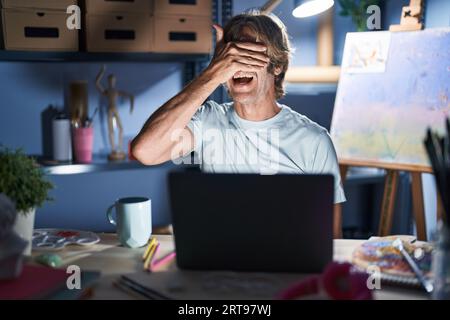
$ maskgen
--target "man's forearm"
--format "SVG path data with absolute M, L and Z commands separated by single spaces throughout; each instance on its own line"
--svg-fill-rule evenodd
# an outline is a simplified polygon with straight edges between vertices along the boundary
M 174 144 L 173 137 L 174 133 L 185 128 L 192 117 L 202 104 L 221 83 L 214 77 L 215 71 L 210 68 L 207 68 L 178 94 L 171 99 L 158 109 L 146 122 L 137 137 L 133 140 L 132 145 L 133 154 L 140 160 L 144 162 L 151 157 L 155 157 L 168 156 Z

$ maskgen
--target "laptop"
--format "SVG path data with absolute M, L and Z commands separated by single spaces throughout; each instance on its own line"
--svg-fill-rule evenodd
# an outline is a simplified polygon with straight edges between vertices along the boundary
M 332 238 L 334 187 L 334 177 L 330 175 L 296 175 L 292 174 L 272 175 L 246 174 L 212 174 L 193 171 L 171 172 L 169 178 L 170 201 L 178 267 L 182 269 L 201 270 L 227 270 L 231 271 L 312 273 L 319 272 L 332 260 L 333 242 Z

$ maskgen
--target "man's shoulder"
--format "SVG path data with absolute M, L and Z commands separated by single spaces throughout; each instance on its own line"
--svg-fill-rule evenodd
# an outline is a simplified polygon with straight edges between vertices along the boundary
M 317 138 L 324 137 L 328 135 L 328 130 L 317 123 L 310 119 L 306 116 L 299 113 L 286 105 L 282 105 L 284 112 L 285 116 L 284 117 L 286 122 L 288 126 L 292 126 L 296 129 L 300 129 L 312 137 Z
M 232 109 L 232 103 L 224 103 L 220 104 L 216 102 L 213 100 L 207 100 L 202 106 L 199 110 L 199 111 L 205 115 L 212 116 L 212 115 L 219 116 L 224 116 L 228 114 Z

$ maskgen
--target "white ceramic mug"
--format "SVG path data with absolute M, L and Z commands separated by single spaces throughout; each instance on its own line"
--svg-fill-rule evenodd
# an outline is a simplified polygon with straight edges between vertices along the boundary
M 141 247 L 146 245 L 152 233 L 151 203 L 150 199 L 143 197 L 129 197 L 116 200 L 116 202 L 107 209 L 107 217 L 109 222 L 117 227 L 117 233 L 121 244 L 127 247 L 134 248 Z M 116 214 L 116 221 L 112 216 L 113 207 L 115 208 Z

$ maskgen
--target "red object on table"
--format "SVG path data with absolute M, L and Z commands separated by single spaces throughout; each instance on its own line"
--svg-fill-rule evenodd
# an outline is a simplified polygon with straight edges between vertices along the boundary
M 79 236 L 80 234 L 79 232 L 73 231 L 60 231 L 55 234 L 58 236 L 68 238 L 74 236 Z
M 0 300 L 5 299 L 15 300 L 24 299 L 40 299 L 45 298 L 54 293 L 62 289 L 66 288 L 66 283 L 68 275 L 65 270 L 55 269 L 48 267 L 27 265 L 24 266 L 22 274 L 18 278 L 9 280 L 0 280 Z
M 349 263 L 345 263 L 331 262 L 325 269 L 322 275 L 317 275 L 311 276 L 293 285 L 279 293 L 277 298 L 283 300 L 290 300 L 311 295 L 323 293 L 329 298 L 335 300 L 373 300 L 372 292 L 367 286 L 368 275 L 364 273 L 352 271 L 353 266 Z

